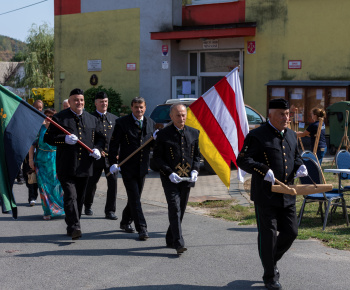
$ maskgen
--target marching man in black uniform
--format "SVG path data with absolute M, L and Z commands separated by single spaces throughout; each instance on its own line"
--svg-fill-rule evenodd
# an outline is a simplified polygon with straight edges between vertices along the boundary
M 72 239 L 78 239 L 82 236 L 80 220 L 88 178 L 92 175 L 93 164 L 93 160 L 101 157 L 100 151 L 104 149 L 104 138 L 100 132 L 99 123 L 97 118 L 88 113 L 84 112 L 84 98 L 83 91 L 79 89 L 75 89 L 71 91 L 69 99 L 70 108 L 64 110 L 54 115 L 52 119 L 65 129 L 71 133 L 71 135 L 66 135 L 51 123 L 44 137 L 44 141 L 50 145 L 57 146 L 56 165 L 58 178 L 62 186 L 64 193 L 64 208 L 66 216 L 65 219 L 67 226 L 67 235 L 72 237 Z M 92 153 L 90 153 L 76 142 L 79 140 L 84 143 L 90 148 L 94 148 Z
M 150 146 L 153 142 L 148 144 L 136 154 L 127 161 L 119 169 L 117 157 L 119 154 L 119 161 L 121 162 L 132 153 L 152 137 L 156 138 L 155 123 L 152 119 L 144 116 L 146 109 L 146 104 L 144 98 L 137 97 L 132 100 L 131 105 L 132 113 L 117 120 L 111 140 L 109 148 L 109 158 L 110 164 L 114 164 L 109 168 L 112 174 L 117 173 L 121 170 L 122 177 L 126 190 L 128 198 L 128 202 L 122 214 L 122 219 L 120 223 L 120 228 L 128 233 L 132 233 L 136 230 L 131 226 L 133 220 L 140 240 L 147 240 L 149 237 L 147 230 L 147 224 L 145 219 L 140 201 L 146 174 L 148 174 Z
M 182 234 L 182 229 L 181 224 L 185 211 L 188 200 L 191 187 L 193 188 L 197 179 L 200 166 L 200 151 L 198 145 L 199 131 L 185 125 L 187 114 L 186 107 L 182 104 L 175 104 L 171 106 L 170 115 L 173 124 L 166 127 L 157 133 L 157 139 L 153 155 L 155 162 L 160 169 L 160 175 L 168 205 L 168 214 L 170 225 L 166 234 L 166 242 L 167 246 L 176 249 L 178 255 L 187 250 Z M 187 177 L 190 180 L 182 180 Z
M 290 248 L 298 233 L 296 209 L 295 204 L 295 196 L 279 193 L 275 193 L 271 191 L 271 187 L 275 182 L 275 178 L 284 183 L 289 184 L 293 183 L 294 177 L 302 177 L 308 175 L 307 170 L 301 159 L 299 154 L 296 133 L 287 128 L 289 120 L 289 103 L 283 99 L 272 99 L 269 104 L 269 122 L 252 131 L 246 137 L 242 150 L 237 159 L 237 165 L 246 172 L 252 174 L 251 189 L 251 200 L 254 201 L 258 232 L 258 246 L 259 254 L 264 270 L 263 281 L 267 289 L 282 289 L 279 279 L 280 274 L 277 267 L 277 263 L 286 251 Z
M 98 182 L 103 170 L 105 171 L 107 182 L 107 197 L 105 207 L 105 219 L 117 220 L 117 216 L 115 214 L 116 208 L 117 186 L 117 176 L 113 174 L 108 175 L 110 166 L 108 158 L 109 146 L 110 141 L 115 126 L 115 122 L 118 117 L 108 112 L 107 113 L 108 103 L 108 95 L 104 92 L 98 92 L 95 97 L 95 102 L 96 110 L 91 114 L 94 116 L 100 121 L 103 135 L 105 139 L 105 145 L 104 149 L 101 153 L 102 157 L 98 160 L 95 160 L 93 164 L 93 175 L 89 179 L 86 191 L 84 204 L 85 208 L 85 215 L 93 215 L 92 206 Z

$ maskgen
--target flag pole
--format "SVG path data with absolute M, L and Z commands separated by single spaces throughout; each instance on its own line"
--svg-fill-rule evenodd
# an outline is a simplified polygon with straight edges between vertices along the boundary
M 67 135 L 71 135 L 71 133 L 69 132 L 57 123 L 38 110 L 37 109 L 21 99 L 22 104 L 29 108 L 30 109 L 34 112 L 42 117 Z M 77 143 L 83 147 L 91 153 L 94 151 L 85 144 L 82 141 L 78 140 Z
M 120 163 L 119 165 L 118 163 L 118 167 L 122 166 L 122 165 L 137 153 L 147 145 L 153 140 L 154 140 L 154 137 L 153 136 L 151 137 L 142 145 L 134 151 L 129 155 L 121 162 Z M 109 172 L 106 174 L 106 178 L 107 177 L 113 173 Z
M 154 140 L 154 138 L 152 135 L 145 143 L 135 150 L 129 155 L 121 162 L 118 165 L 119 168 L 122 165 L 137 153 L 147 145 L 153 140 Z M 173 124 L 173 121 L 170 121 L 164 128 L 169 126 L 169 125 Z M 113 173 L 109 172 L 106 174 L 106 178 L 107 177 Z M 108 154 L 107 155 L 108 157 Z

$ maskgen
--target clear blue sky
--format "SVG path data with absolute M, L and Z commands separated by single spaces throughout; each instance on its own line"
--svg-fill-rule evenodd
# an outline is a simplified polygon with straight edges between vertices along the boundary
M 18 40 L 25 41 L 28 35 L 28 31 L 31 27 L 33 23 L 37 24 L 39 26 L 46 22 L 52 29 L 54 26 L 54 0 L 0 0 L 0 35 L 8 36 Z M 21 7 L 31 6 L 26 8 L 20 9 Z M 9 12 L 13 10 L 17 10 L 18 11 Z

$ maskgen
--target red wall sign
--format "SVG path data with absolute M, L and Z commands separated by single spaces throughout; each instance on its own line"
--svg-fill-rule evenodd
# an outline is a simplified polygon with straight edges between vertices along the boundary
M 136 63 L 127 63 L 126 66 L 126 70 L 129 71 L 135 71 L 136 69 Z
M 256 50 L 254 49 L 256 48 L 255 45 L 255 41 L 248 41 L 247 44 L 247 53 L 250 54 L 255 54 Z
M 302 65 L 302 61 L 300 60 L 289 60 L 288 63 L 288 69 L 301 69 Z
M 168 45 L 162 45 L 162 52 L 163 56 L 167 56 L 168 54 Z

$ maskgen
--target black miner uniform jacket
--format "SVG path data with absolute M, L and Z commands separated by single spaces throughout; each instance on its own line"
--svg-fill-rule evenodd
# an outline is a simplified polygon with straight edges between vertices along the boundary
M 153 133 L 155 129 L 155 122 L 151 119 L 144 116 L 143 121 L 142 129 L 140 129 L 133 118 L 132 114 L 116 119 L 116 123 L 111 140 L 109 150 L 109 160 L 111 165 L 116 164 L 121 162 L 153 136 Z M 154 141 L 152 141 L 127 161 L 121 166 L 121 173 L 127 176 L 132 177 L 132 176 L 139 177 L 145 176 L 148 172 L 150 148 Z M 120 159 L 115 158 L 118 154 Z
M 113 114 L 106 112 L 107 113 L 103 115 L 106 117 L 101 116 L 97 111 L 90 113 L 94 116 L 100 121 L 101 125 L 102 134 L 103 134 L 105 142 L 105 147 L 104 145 L 103 151 L 108 154 L 109 152 L 109 144 L 112 137 L 112 136 L 116 121 L 119 118 Z M 105 166 L 108 168 L 110 167 L 108 159 L 108 157 L 105 158 L 101 156 L 101 159 L 97 160 L 94 161 L 97 162 L 105 162 Z
M 247 135 L 240 153 L 237 159 L 237 164 L 240 168 L 248 173 L 252 174 L 251 189 L 251 200 L 259 205 L 266 206 L 279 206 L 286 207 L 295 203 L 295 196 L 279 193 L 271 192 L 271 182 L 264 181 L 264 177 L 269 169 L 273 171 L 275 178 L 286 184 L 292 184 L 294 179 L 295 172 L 303 163 L 299 154 L 296 133 L 289 129 L 285 129 L 283 137 L 274 127 L 267 123 L 253 130 Z
M 168 178 L 171 173 L 175 172 L 181 177 L 191 177 L 191 171 L 195 170 L 199 173 L 200 165 L 200 152 L 198 144 L 199 132 L 198 130 L 191 127 L 185 126 L 182 134 L 180 134 L 176 127 L 172 124 L 171 124 L 158 132 L 156 143 L 153 154 L 154 160 L 160 170 L 160 175 Z M 189 187 L 194 187 L 195 182 L 188 182 Z
M 73 145 L 65 144 L 65 138 L 66 134 L 64 133 L 52 124 L 51 123 L 44 137 L 44 142 L 57 147 L 56 156 L 56 167 L 58 176 L 68 176 L 85 177 L 92 176 L 93 169 L 92 167 L 94 159 L 93 157 L 89 156 L 90 152 L 77 143 Z M 75 135 L 91 149 L 96 148 L 102 151 L 104 147 L 104 139 L 101 132 L 100 124 L 96 117 L 84 111 L 81 116 L 82 120 L 81 120 L 68 108 L 54 115 L 52 119 L 70 133 Z

